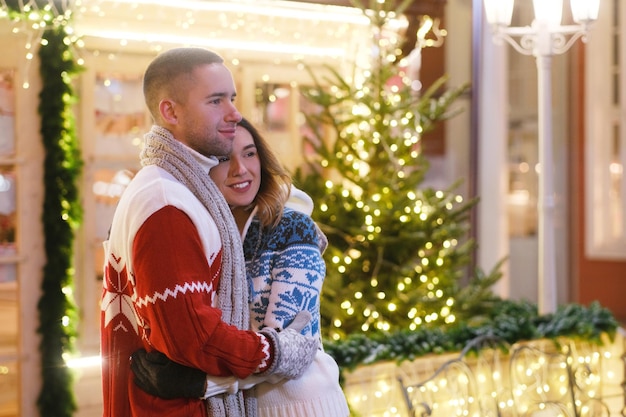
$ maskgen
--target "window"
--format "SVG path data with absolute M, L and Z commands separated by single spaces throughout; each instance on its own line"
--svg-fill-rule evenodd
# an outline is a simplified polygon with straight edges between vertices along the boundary
M 81 131 L 84 165 L 84 216 L 82 240 L 79 244 L 82 270 L 77 273 L 83 278 L 77 282 L 77 298 L 81 314 L 79 347 L 84 355 L 97 354 L 99 349 L 100 303 L 104 260 L 103 243 L 107 238 L 115 209 L 123 190 L 140 167 L 140 154 L 144 133 L 150 129 L 150 118 L 143 101 L 142 82 L 143 71 L 149 58 L 120 55 L 115 58 L 96 56 L 92 57 L 80 79 Z
M 15 129 L 15 89 L 14 85 L 15 71 L 7 69 L 0 69 L 0 315 L 2 322 L 0 329 L 0 386 L 4 392 L 0 400 L 0 415 L 17 410 L 19 375 L 17 370 L 19 317 L 18 310 L 18 286 L 17 268 L 18 264 L 17 229 L 17 216 L 18 210 L 17 197 L 17 167 Z
M 606 0 L 601 3 L 599 19 L 593 26 L 586 52 L 586 130 L 585 160 L 586 214 L 586 255 L 591 258 L 626 259 L 626 185 L 623 174 L 623 168 L 626 161 L 626 118 L 623 113 L 626 109 L 626 41 L 624 30 L 626 26 L 626 8 L 621 0 Z

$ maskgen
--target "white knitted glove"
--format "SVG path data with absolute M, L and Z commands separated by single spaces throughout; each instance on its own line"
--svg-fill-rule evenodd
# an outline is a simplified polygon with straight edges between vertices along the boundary
M 285 379 L 280 376 L 274 374 L 270 375 L 262 374 L 253 374 L 246 378 L 238 381 L 238 389 L 243 390 L 247 390 L 261 383 L 268 383 L 275 384 Z
M 283 330 L 278 332 L 270 328 L 265 328 L 260 331 L 272 344 L 274 349 L 274 357 L 270 368 L 264 371 L 261 375 L 271 375 L 277 377 L 289 379 L 296 379 L 300 377 L 313 361 L 320 344 L 319 338 L 305 336 L 299 333 L 311 320 L 311 314 L 307 311 L 301 311 L 295 317 L 292 323 Z
M 278 375 L 254 374 L 244 379 L 236 379 L 233 377 L 218 377 L 207 375 L 206 380 L 206 390 L 203 399 L 206 399 L 213 396 L 224 393 L 233 394 L 240 390 L 248 390 L 261 383 L 268 383 L 275 384 L 283 380 L 284 378 Z
M 239 380 L 232 376 L 226 377 L 219 377 L 207 375 L 206 380 L 206 389 L 204 395 L 200 398 L 206 399 L 213 396 L 220 394 L 227 393 L 232 395 L 236 393 L 240 389 Z

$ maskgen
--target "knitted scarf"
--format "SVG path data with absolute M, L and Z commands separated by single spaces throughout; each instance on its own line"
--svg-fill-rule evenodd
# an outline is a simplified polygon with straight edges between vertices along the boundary
M 222 243 L 222 259 L 221 274 L 218 292 L 218 305 L 222 312 L 222 320 L 241 329 L 249 329 L 248 293 L 242 244 L 239 232 L 229 207 L 220 191 L 210 177 L 183 144 L 176 140 L 169 131 L 155 124 L 145 136 L 144 148 L 141 154 L 141 162 L 142 166 L 155 165 L 165 170 L 190 190 L 207 209 L 217 226 Z M 225 394 L 209 398 L 207 402 L 208 417 L 257 417 L 256 397 L 239 393 L 232 395 Z

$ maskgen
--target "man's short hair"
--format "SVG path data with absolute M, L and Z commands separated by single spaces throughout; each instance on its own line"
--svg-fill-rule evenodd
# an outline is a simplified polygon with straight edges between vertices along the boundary
M 181 86 L 174 84 L 184 76 L 189 77 L 195 68 L 199 66 L 224 62 L 223 58 L 215 52 L 206 49 L 193 47 L 182 47 L 168 50 L 158 55 L 148 66 L 144 74 L 143 85 L 143 91 L 146 104 L 154 120 L 158 120 L 159 115 L 158 106 L 164 92 L 173 95 L 178 92 Z

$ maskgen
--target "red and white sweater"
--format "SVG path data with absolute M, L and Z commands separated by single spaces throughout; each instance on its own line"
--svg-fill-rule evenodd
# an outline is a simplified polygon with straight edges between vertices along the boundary
M 148 166 L 140 170 L 123 194 L 113 219 L 109 240 L 105 242 L 105 267 L 101 313 L 101 342 L 104 406 L 103 417 L 160 416 L 206 417 L 206 409 L 201 399 L 164 400 L 145 393 L 134 384 L 129 359 L 131 354 L 140 348 L 160 351 L 176 362 L 202 370 L 211 375 L 244 378 L 252 374 L 265 359 L 260 337 L 252 331 L 240 330 L 221 321 L 222 312 L 216 307 L 216 293 L 219 283 L 222 247 L 217 228 L 207 210 L 191 192 L 165 171 L 155 166 Z

